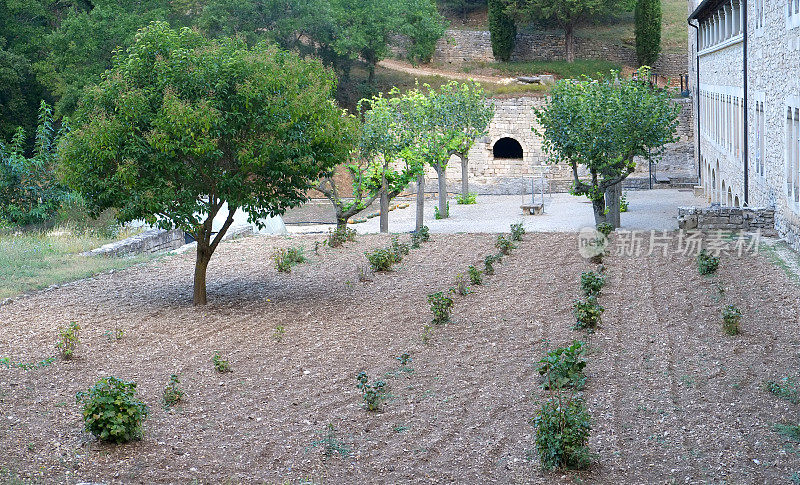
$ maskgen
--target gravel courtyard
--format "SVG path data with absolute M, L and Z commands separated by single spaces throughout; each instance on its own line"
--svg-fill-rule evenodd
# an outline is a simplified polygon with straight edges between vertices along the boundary
M 425 222 L 433 233 L 500 233 L 508 230 L 509 224 L 523 222 L 526 230 L 532 232 L 576 232 L 583 228 L 594 226 L 592 207 L 589 199 L 562 193 L 555 193 L 545 199 L 545 214 L 533 216 L 523 216 L 519 205 L 530 200 L 530 195 L 479 195 L 475 205 L 458 205 L 454 200 L 450 199 L 450 219 L 434 220 L 434 209 L 437 203 L 436 194 L 430 194 L 425 201 Z M 630 207 L 629 212 L 621 214 L 623 229 L 636 230 L 677 230 L 677 208 L 683 206 L 707 206 L 706 202 L 694 196 L 692 190 L 676 189 L 625 191 Z M 332 224 L 336 221 L 330 203 L 325 199 L 313 201 L 287 213 L 284 218 L 290 233 L 327 231 L 328 227 L 320 223 Z M 389 212 L 389 232 L 409 232 L 415 228 L 416 201 L 414 197 L 394 199 L 393 203 L 408 202 L 410 207 Z M 375 217 L 364 223 L 350 225 L 361 233 L 379 233 L 379 218 Z M 357 217 L 363 217 L 380 209 L 375 203 L 371 208 Z M 536 202 L 542 199 L 537 195 Z
M 425 295 L 451 287 L 455 276 L 493 251 L 494 235 L 433 235 L 432 240 L 413 252 L 393 271 L 359 283 L 355 268 L 365 263 L 363 252 L 389 243 L 387 235 L 366 235 L 342 248 L 312 251 L 318 236 L 248 238 L 222 243 L 209 268 L 209 306 L 191 307 L 193 251 L 39 293 L 0 307 L 0 354 L 18 362 L 35 362 L 53 354 L 57 329 L 74 319 L 83 328 L 75 359 L 32 370 L 0 368 L 0 481 L 139 483 L 535 483 L 785 483 L 800 467 L 800 445 L 772 431 L 775 423 L 798 421 L 798 407 L 763 391 L 764 380 L 798 375 L 798 286 L 763 256 L 723 257 L 717 277 L 701 277 L 692 256 L 606 257 L 609 282 L 600 299 L 606 310 L 601 328 L 592 336 L 572 329 L 571 303 L 579 294 L 578 277 L 591 266 L 577 252 L 573 233 L 531 233 L 482 285 L 456 300 L 451 323 L 436 328 L 428 345 L 421 342 L 422 327 L 430 321 Z M 546 395 L 534 365 L 546 350 L 581 337 L 590 344 L 585 394 L 593 425 L 590 444 L 597 465 L 580 474 L 542 471 L 534 452 L 532 417 Z M 75 395 L 108 374 L 138 382 L 139 394 L 150 407 L 143 440 L 119 446 L 101 444 L 83 430 Z M 391 398 L 381 413 L 367 413 L 362 407 L 354 376 L 361 371 L 387 380 Z M 269 257 L 277 248 L 303 244 L 311 261 L 278 275 Z M 161 391 L 172 373 L 179 374 L 187 395 L 184 403 L 168 412 L 160 404 Z M 743 312 L 743 334 L 732 338 L 723 334 L 719 314 L 725 303 L 736 303 Z M 347 457 L 325 458 L 317 445 L 328 423 L 335 426 L 338 439 L 352 451 Z M 215 350 L 231 361 L 232 373 L 217 374 L 209 361 Z M 400 372 L 396 356 L 409 351 L 413 372 Z M 125 334 L 121 340 L 108 339 L 105 332 L 120 328 Z M 286 328 L 281 342 L 272 337 L 277 324 Z

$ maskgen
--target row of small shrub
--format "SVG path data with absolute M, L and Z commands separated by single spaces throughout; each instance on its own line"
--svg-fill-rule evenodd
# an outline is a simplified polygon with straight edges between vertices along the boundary
M 371 270 L 377 272 L 382 272 L 391 271 L 393 265 L 402 261 L 404 257 L 410 253 L 410 249 L 416 249 L 421 247 L 421 243 L 426 242 L 430 239 L 430 234 L 427 226 L 423 226 L 420 231 L 416 231 L 411 234 L 411 244 L 400 242 L 398 237 L 393 237 L 390 245 L 384 248 L 380 248 L 370 251 L 364 253 L 370 265 Z
M 724 333 L 731 336 L 740 334 L 740 324 L 742 315 L 740 310 L 736 305 L 728 304 L 721 309 L 722 328 Z M 720 258 L 709 253 L 704 249 L 700 251 L 697 257 L 698 273 L 704 276 L 716 275 L 720 262 Z M 724 297 L 724 291 L 718 282 L 717 286 L 720 297 Z
M 580 284 L 585 298 L 575 300 L 573 304 L 573 315 L 576 321 L 575 326 L 576 329 L 584 329 L 593 332 L 601 323 L 602 314 L 605 309 L 599 304 L 598 299 L 605 282 L 604 267 L 600 265 L 597 272 L 593 271 L 588 271 L 581 274 Z

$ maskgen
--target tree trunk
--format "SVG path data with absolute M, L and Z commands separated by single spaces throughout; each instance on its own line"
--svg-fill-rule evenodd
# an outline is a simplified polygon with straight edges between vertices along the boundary
M 566 58 L 567 62 L 571 63 L 575 61 L 575 52 L 574 31 L 574 27 L 572 24 L 568 24 L 565 28 L 565 42 Z
M 420 231 L 424 223 L 424 211 L 425 189 L 425 181 L 424 174 L 418 175 L 417 184 L 416 212 L 416 218 L 415 231 L 418 232 Z
M 462 177 L 462 195 L 465 199 L 469 193 L 469 188 L 468 165 L 468 157 L 469 156 L 465 155 L 461 157 Z
M 347 218 L 342 215 L 337 215 L 337 225 L 336 230 L 339 231 L 343 231 L 346 229 L 347 223 Z
M 206 282 L 207 269 L 211 255 L 211 249 L 204 244 L 206 243 L 201 243 L 202 238 L 199 238 L 198 241 L 196 262 L 193 287 L 193 302 L 194 306 L 199 306 L 206 305 L 207 301 Z
M 608 223 L 612 224 L 614 228 L 619 228 L 621 223 L 620 220 L 620 200 L 622 189 L 622 183 L 620 182 L 606 189 L 605 196 L 606 205 L 608 212 L 606 219 Z
M 595 223 L 597 225 L 601 223 L 607 222 L 605 211 L 605 201 L 603 197 L 601 197 L 595 200 L 592 200 L 593 209 L 594 213 Z
M 449 215 L 447 209 L 447 198 L 446 177 L 445 168 L 440 163 L 435 166 L 438 178 L 438 204 L 439 208 L 440 218 L 447 218 Z
M 385 173 L 382 176 L 381 188 L 380 203 L 380 233 L 388 233 L 388 205 L 389 207 L 388 188 Z

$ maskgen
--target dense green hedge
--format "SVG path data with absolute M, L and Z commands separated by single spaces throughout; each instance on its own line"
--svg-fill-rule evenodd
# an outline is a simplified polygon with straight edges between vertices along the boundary
M 652 66 L 656 61 L 660 53 L 662 17 L 661 0 L 637 0 L 635 10 L 635 31 L 637 59 L 640 66 L 645 65 Z
M 516 33 L 516 27 L 512 18 L 506 14 L 504 10 L 505 6 L 503 0 L 489 0 L 488 5 L 488 20 L 493 54 L 496 60 L 506 62 L 510 60 L 514 48 Z

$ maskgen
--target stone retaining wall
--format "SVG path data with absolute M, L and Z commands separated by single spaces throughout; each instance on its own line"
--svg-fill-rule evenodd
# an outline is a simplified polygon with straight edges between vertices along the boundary
M 432 61 L 457 64 L 467 62 L 494 62 L 489 31 L 457 30 L 447 30 L 436 46 Z M 540 32 L 538 33 L 518 33 L 512 57 L 512 61 L 548 61 L 565 59 L 565 44 L 563 34 L 552 32 Z M 594 40 L 575 37 L 575 56 L 580 59 L 602 59 L 633 67 L 637 64 L 635 51 L 633 47 L 620 44 L 603 43 Z M 688 61 L 685 53 L 661 53 L 653 68 L 659 75 L 672 78 L 679 82 L 679 76 L 688 71 Z M 392 50 L 395 55 L 401 56 L 405 54 L 406 39 L 399 37 L 394 40 Z
M 116 242 L 110 243 L 82 254 L 89 256 L 121 256 L 148 253 L 154 253 L 176 249 L 184 245 L 185 240 L 183 231 L 176 229 L 168 231 L 160 229 L 151 229 L 139 234 Z
M 772 236 L 777 235 L 775 228 L 775 210 L 767 208 L 747 208 L 712 206 L 707 208 L 689 207 L 678 207 L 678 223 L 679 229 L 688 230 L 694 229 L 707 230 L 732 230 L 755 231 L 760 230 L 763 235 Z

